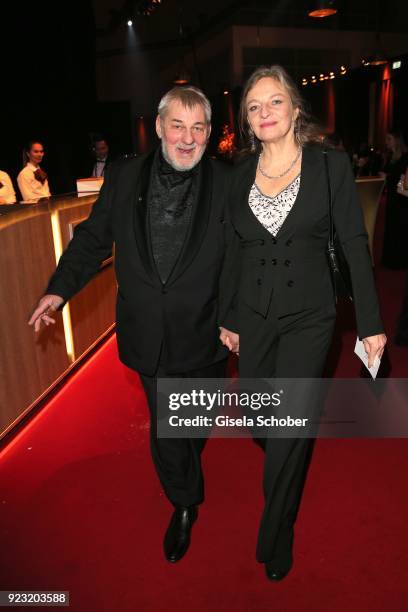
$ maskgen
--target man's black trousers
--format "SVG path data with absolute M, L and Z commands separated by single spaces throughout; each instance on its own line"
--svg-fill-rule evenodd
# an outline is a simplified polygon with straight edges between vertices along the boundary
M 208 438 L 157 438 L 157 378 L 224 378 L 226 370 L 226 359 L 206 367 L 178 374 L 167 375 L 161 364 L 155 376 L 139 375 L 147 397 L 151 420 L 150 433 L 150 442 L 153 461 L 159 478 L 166 495 L 173 505 L 189 506 L 202 503 L 204 499 L 204 482 L 201 464 L 201 453 Z

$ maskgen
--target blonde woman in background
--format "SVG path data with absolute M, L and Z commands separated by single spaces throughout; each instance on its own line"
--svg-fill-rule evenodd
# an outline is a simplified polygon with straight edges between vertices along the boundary
M 0 205 L 5 204 L 11 204 L 16 202 L 16 196 L 12 182 L 9 175 L 5 172 L 0 170 Z

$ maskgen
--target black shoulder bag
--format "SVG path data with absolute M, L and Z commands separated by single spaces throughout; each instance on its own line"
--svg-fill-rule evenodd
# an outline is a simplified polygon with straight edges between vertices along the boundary
M 335 233 L 333 215 L 333 208 L 332 193 L 330 181 L 328 161 L 328 154 L 326 149 L 323 150 L 328 193 L 329 209 L 329 235 L 327 251 L 332 280 L 333 284 L 336 302 L 341 298 L 345 297 L 353 301 L 352 285 L 351 280 L 349 267 L 345 257 L 340 243 Z

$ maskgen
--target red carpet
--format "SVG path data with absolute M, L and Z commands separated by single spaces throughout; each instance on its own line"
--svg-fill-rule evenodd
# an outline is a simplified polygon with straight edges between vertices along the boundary
M 187 610 L 194 612 L 214 611 L 337 612 L 364 610 L 401 612 L 407 610 L 408 527 L 406 519 L 408 511 L 408 447 L 405 439 L 371 440 L 318 440 L 296 529 L 294 569 L 282 583 L 272 584 L 265 579 L 262 566 L 255 561 L 255 544 L 262 503 L 262 452 L 249 440 L 210 440 L 202 457 L 206 478 L 206 499 L 193 532 L 192 546 L 184 560 L 174 566 L 165 562 L 162 552 L 162 537 L 172 510 L 161 491 L 152 466 L 148 443 L 148 413 L 137 375 L 119 364 L 114 337 L 106 343 L 3 451 L 0 498 L 1 518 L 0 546 L 2 553 L 0 589 L 70 590 L 71 610 L 78 612 L 113 612 Z M 405 274 L 378 269 L 382 308 L 391 339 L 401 297 Z M 346 330 L 342 335 L 340 360 L 332 356 L 330 366 L 337 377 L 359 376 L 360 366 L 353 354 L 355 332 Z M 389 356 L 392 376 L 407 376 L 408 349 L 390 345 Z M 342 313 L 342 326 L 347 330 L 350 315 Z

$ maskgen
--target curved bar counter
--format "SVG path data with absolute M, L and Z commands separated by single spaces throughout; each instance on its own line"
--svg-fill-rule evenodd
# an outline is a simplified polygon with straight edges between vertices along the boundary
M 116 287 L 112 257 L 104 261 L 99 272 L 55 317 L 56 323 L 45 328 L 36 335 L 27 322 L 31 313 L 45 289 L 61 254 L 71 238 L 74 226 L 88 217 L 97 194 L 80 197 L 75 194 L 42 199 L 35 204 L 0 205 L 0 285 L 1 289 L 0 320 L 0 439 L 26 414 L 39 403 L 48 392 L 103 338 L 114 328 Z

